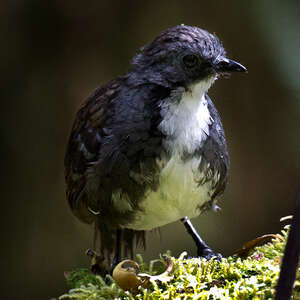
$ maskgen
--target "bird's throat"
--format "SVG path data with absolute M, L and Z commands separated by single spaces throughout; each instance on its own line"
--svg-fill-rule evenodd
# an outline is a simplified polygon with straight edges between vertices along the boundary
M 209 134 L 209 125 L 213 122 L 208 109 L 207 101 L 205 98 L 205 94 L 214 81 L 214 77 L 207 80 L 199 82 L 196 84 L 192 85 L 186 90 L 179 88 L 175 94 L 178 99 L 172 99 L 172 97 L 161 105 L 161 110 L 162 120 L 159 127 L 162 132 L 166 137 L 164 145 L 168 153 L 179 153 L 180 156 L 186 153 L 192 154 L 195 150 L 201 146 Z

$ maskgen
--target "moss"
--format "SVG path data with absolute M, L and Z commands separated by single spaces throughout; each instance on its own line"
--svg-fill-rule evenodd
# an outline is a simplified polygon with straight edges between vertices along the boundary
M 87 269 L 73 270 L 68 277 L 67 282 L 70 287 L 69 292 L 58 299 L 73 299 L 80 300 L 87 299 L 91 300 L 110 299 L 201 299 L 205 300 L 224 299 L 273 299 L 276 285 L 279 274 L 281 257 L 282 257 L 287 237 L 288 226 L 281 233 L 278 238 L 273 240 L 267 244 L 254 248 L 245 260 L 235 256 L 224 258 L 220 261 L 212 260 L 208 261 L 199 258 L 185 259 L 185 252 L 178 258 L 172 258 L 174 265 L 173 273 L 174 277 L 171 281 L 167 282 L 151 281 L 147 288 L 140 287 L 136 295 L 134 296 L 118 287 L 111 277 L 107 277 L 106 282 L 99 276 L 92 275 Z M 141 256 L 137 255 L 141 272 L 147 272 L 152 275 L 160 273 L 165 269 L 165 261 L 161 258 L 152 262 L 148 265 L 143 261 Z M 297 277 L 293 294 L 293 299 L 300 299 L 300 268 L 298 268 Z

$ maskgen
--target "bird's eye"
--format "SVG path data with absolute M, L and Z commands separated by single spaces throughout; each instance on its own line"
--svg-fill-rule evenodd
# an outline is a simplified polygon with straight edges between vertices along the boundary
M 198 61 L 198 57 L 196 55 L 190 54 L 189 55 L 185 55 L 183 58 L 183 62 L 186 67 L 191 68 L 195 66 L 196 64 L 197 66 Z

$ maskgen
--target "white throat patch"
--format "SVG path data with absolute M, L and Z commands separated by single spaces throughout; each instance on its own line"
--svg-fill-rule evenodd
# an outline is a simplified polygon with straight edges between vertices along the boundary
M 161 107 L 161 111 L 163 119 L 160 125 L 160 130 L 172 139 L 168 140 L 166 146 L 169 151 L 174 154 L 174 151 L 180 154 L 184 152 L 193 153 L 197 147 L 202 145 L 209 133 L 209 125 L 214 121 L 211 117 L 207 106 L 207 102 L 205 98 L 205 94 L 216 78 L 212 77 L 206 81 L 200 81 L 199 83 L 192 85 L 188 91 L 177 90 L 176 93 L 182 93 L 182 98 L 179 103 L 173 102 L 164 102 Z

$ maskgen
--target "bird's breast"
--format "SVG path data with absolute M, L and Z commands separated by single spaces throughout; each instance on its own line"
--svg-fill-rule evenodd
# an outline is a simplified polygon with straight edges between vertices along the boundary
M 139 209 L 135 214 L 133 222 L 125 226 L 128 228 L 139 230 L 149 230 L 178 220 L 186 216 L 192 218 L 197 216 L 201 213 L 201 209 L 206 202 L 210 201 L 212 193 L 212 184 L 208 182 L 201 184 L 204 174 L 198 169 L 201 162 L 201 158 L 192 158 L 186 161 L 182 160 L 178 154 L 174 154 L 164 166 L 161 171 L 159 177 L 159 184 L 157 190 L 147 190 L 139 205 Z
M 158 187 L 154 190 L 150 189 L 146 190 L 144 196 L 140 201 L 139 206 L 140 210 L 135 213 L 134 221 L 126 225 L 127 228 L 138 230 L 148 230 L 176 221 L 185 216 L 192 218 L 198 216 L 201 212 L 201 208 L 206 202 L 210 201 L 213 191 L 212 182 L 203 180 L 204 170 L 200 168 L 202 157 L 195 152 L 199 153 L 209 133 L 209 127 L 214 121 L 210 115 L 207 102 L 202 89 L 195 89 L 191 92 L 182 93 L 180 101 L 167 101 L 162 104 L 161 109 L 162 120 L 159 126 L 159 128 L 164 135 L 163 146 L 167 154 L 165 158 L 158 159 L 157 163 L 160 167 Z

